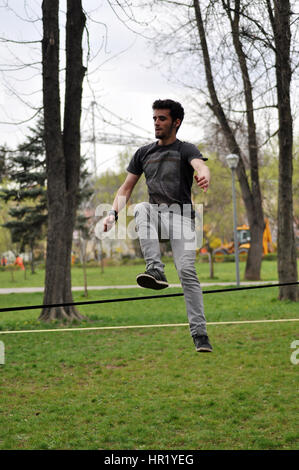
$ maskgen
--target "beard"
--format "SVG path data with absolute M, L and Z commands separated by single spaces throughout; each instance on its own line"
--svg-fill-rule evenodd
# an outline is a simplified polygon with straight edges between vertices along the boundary
M 155 130 L 155 137 L 159 139 L 165 139 L 171 136 L 173 127 L 171 125 L 169 128 L 162 130 Z

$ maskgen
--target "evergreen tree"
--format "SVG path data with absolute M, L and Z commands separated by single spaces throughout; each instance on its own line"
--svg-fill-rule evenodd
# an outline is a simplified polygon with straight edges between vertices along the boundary
M 18 243 L 21 251 L 28 247 L 30 252 L 32 273 L 34 273 L 34 249 L 38 241 L 42 240 L 45 236 L 48 216 L 47 203 L 47 187 L 46 162 L 44 136 L 44 124 L 43 119 L 40 119 L 35 128 L 30 128 L 31 133 L 26 139 L 24 143 L 19 146 L 16 152 L 12 152 L 6 149 L 6 153 L 11 153 L 6 169 L 6 173 L 9 181 L 8 188 L 2 188 L 0 198 L 6 202 L 12 201 L 13 205 L 9 209 L 10 220 L 2 225 L 10 230 L 13 243 Z M 86 159 L 81 156 L 80 184 L 77 196 L 77 201 L 78 207 L 83 209 L 86 200 L 89 199 L 93 192 L 89 182 L 89 174 L 85 166 Z M 82 216 L 78 214 L 80 229 L 83 223 Z
M 0 196 L 6 203 L 11 201 L 12 205 L 9 209 L 10 221 L 6 222 L 3 226 L 9 229 L 11 233 L 12 242 L 19 243 L 20 251 L 24 251 L 28 246 L 31 257 L 31 270 L 34 274 L 34 250 L 36 243 L 44 237 L 47 217 L 46 179 L 45 160 L 45 151 L 43 135 L 43 125 L 41 119 L 35 128 L 30 129 L 31 133 L 26 139 L 24 143 L 19 146 L 16 152 L 10 152 L 10 157 L 8 161 L 7 173 L 8 179 L 8 187 L 2 190 Z
M 8 149 L 5 145 L 0 147 L 0 182 L 2 182 L 6 175 L 6 174 L 7 168 L 6 170 L 7 158 Z

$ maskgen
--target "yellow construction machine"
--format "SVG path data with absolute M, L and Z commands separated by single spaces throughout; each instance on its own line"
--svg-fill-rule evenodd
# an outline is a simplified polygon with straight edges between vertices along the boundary
M 239 253 L 246 253 L 249 251 L 251 238 L 250 231 L 250 227 L 245 224 L 237 227 L 237 233 L 239 245 Z M 263 235 L 263 255 L 273 252 L 273 248 L 271 232 L 268 219 L 265 219 L 265 227 Z M 219 247 L 214 250 L 214 254 L 216 255 L 233 254 L 235 251 L 234 241 L 223 244 Z

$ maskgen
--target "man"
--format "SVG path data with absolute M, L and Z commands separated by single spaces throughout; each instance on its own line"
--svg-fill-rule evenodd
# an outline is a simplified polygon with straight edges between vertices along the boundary
M 128 175 L 117 193 L 111 209 L 104 221 L 104 231 L 108 231 L 117 220 L 118 214 L 129 199 L 134 188 L 142 173 L 144 172 L 149 195 L 149 202 L 136 205 L 134 214 L 141 248 L 146 264 L 146 271 L 135 278 L 141 287 L 159 290 L 168 287 L 168 283 L 164 273 L 164 265 L 161 260 L 159 240 L 164 239 L 170 239 L 174 261 L 182 285 L 190 328 L 190 332 L 198 352 L 212 352 L 212 347 L 207 334 L 202 292 L 195 268 L 196 246 L 196 235 L 194 229 L 194 211 L 191 200 L 191 190 L 194 172 L 197 185 L 206 193 L 210 182 L 210 173 L 199 150 L 192 144 L 179 141 L 176 136 L 184 117 L 184 110 L 180 103 L 167 99 L 153 102 L 153 117 L 157 142 L 139 148 L 128 165 Z

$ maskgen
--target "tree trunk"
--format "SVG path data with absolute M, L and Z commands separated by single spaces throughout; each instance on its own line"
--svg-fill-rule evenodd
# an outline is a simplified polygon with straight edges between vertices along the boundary
M 248 69 L 246 55 L 244 52 L 242 44 L 240 40 L 240 0 L 235 0 L 234 5 L 234 15 L 232 16 L 229 3 L 222 0 L 224 8 L 226 11 L 230 21 L 232 33 L 233 42 L 240 68 L 243 82 L 244 95 L 246 106 L 246 113 L 248 137 L 248 148 L 250 163 L 251 190 L 253 205 L 253 211 L 248 212 L 248 218 L 250 226 L 251 238 L 249 254 L 246 266 L 245 279 L 250 280 L 260 279 L 260 275 L 257 276 L 261 269 L 262 256 L 263 252 L 263 234 L 265 226 L 259 178 L 258 151 L 258 145 L 256 131 L 256 127 L 254 115 L 254 105 L 252 93 L 252 86 Z
M 204 61 L 207 84 L 212 103 L 209 105 L 220 125 L 231 153 L 239 155 L 239 163 L 237 169 L 237 174 L 248 219 L 252 238 L 246 265 L 244 278 L 248 280 L 259 280 L 260 276 L 262 256 L 262 241 L 264 226 L 264 222 L 261 197 L 258 174 L 257 148 L 254 122 L 252 110 L 253 110 L 251 88 L 245 60 L 245 56 L 240 46 L 239 40 L 236 36 L 238 31 L 238 24 L 232 20 L 232 25 L 234 29 L 234 44 L 239 60 L 244 86 L 244 93 L 247 107 L 248 139 L 251 168 L 252 189 L 250 188 L 247 177 L 241 151 L 221 104 L 218 99 L 217 93 L 214 85 L 214 81 L 209 53 L 200 6 L 199 0 L 194 0 L 194 7 L 198 31 L 200 39 Z
M 272 16 L 272 11 L 268 2 L 268 9 L 273 29 L 276 51 L 276 71 L 279 126 L 279 179 L 278 202 L 278 275 L 280 283 L 296 282 L 298 279 L 295 238 L 294 233 L 292 177 L 293 175 L 293 129 L 290 96 L 291 71 L 290 50 L 290 41 L 291 37 L 290 24 L 291 13 L 289 0 L 276 0 L 274 3 L 274 16 Z M 299 291 L 298 286 L 285 286 L 280 288 L 279 295 L 279 300 L 287 300 L 299 301 Z
M 104 273 L 104 260 L 103 245 L 102 240 L 99 240 L 100 248 L 100 261 L 101 269 L 101 273 Z
M 84 259 L 82 267 L 83 269 L 84 285 L 84 296 L 87 297 L 88 297 L 88 292 L 87 279 L 86 262 L 86 258 L 84 253 Z
M 80 123 L 82 86 L 85 70 L 82 65 L 82 51 L 81 44 L 85 18 L 82 9 L 81 0 L 67 0 L 66 48 L 66 79 L 64 121 L 64 130 L 62 135 L 61 126 L 59 76 L 59 31 L 58 20 L 59 0 L 44 0 L 42 5 L 44 34 L 42 47 L 43 61 L 43 87 L 47 176 L 48 226 L 46 268 L 44 300 L 44 304 L 73 302 L 71 287 L 71 253 L 73 232 L 77 203 L 77 196 L 79 181 L 80 155 Z M 43 309 L 39 319 L 45 321 L 57 319 L 64 320 L 83 319 L 74 306 Z
M 209 277 L 210 279 L 214 279 L 214 259 L 213 250 L 209 249 L 208 250 L 209 269 Z
M 33 241 L 30 245 L 30 258 L 31 256 L 30 262 L 31 270 L 31 274 L 35 274 L 35 270 L 34 255 L 34 244 Z
M 79 238 L 80 256 L 80 260 L 82 267 L 83 272 L 84 290 L 84 296 L 87 297 L 88 297 L 87 279 L 86 262 L 86 241 L 82 236 L 81 230 L 79 230 Z

